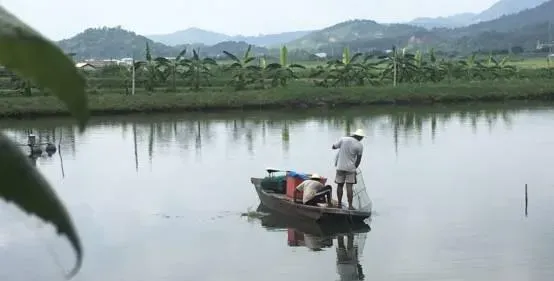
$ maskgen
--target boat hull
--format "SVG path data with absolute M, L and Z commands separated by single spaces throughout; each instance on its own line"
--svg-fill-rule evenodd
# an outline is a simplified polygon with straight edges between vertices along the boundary
M 371 212 L 369 211 L 351 210 L 305 205 L 293 202 L 283 194 L 277 194 L 264 191 L 261 187 L 262 178 L 251 178 L 251 181 L 254 186 L 262 205 L 270 210 L 287 216 L 319 222 L 340 221 L 353 223 L 362 222 L 371 216 Z
M 285 216 L 268 208 L 260 203 L 257 211 L 267 213 L 267 215 L 261 217 L 261 223 L 264 228 L 272 230 L 283 229 L 289 229 L 291 228 L 306 234 L 313 235 L 319 237 L 333 237 L 343 235 L 366 233 L 372 230 L 370 226 L 364 222 L 351 223 L 346 221 L 336 221 L 329 223 L 319 223 L 314 221 L 297 218 L 292 218 L 289 216 Z

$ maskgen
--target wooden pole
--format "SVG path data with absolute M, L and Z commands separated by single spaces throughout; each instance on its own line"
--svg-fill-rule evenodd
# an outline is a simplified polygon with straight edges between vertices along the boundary
M 525 184 L 525 217 L 529 216 L 528 215 L 528 186 L 529 185 Z
M 135 84 L 136 86 L 135 81 L 135 61 L 133 57 L 132 63 L 132 67 L 131 65 L 132 71 L 132 89 L 131 94 L 134 95 L 135 95 Z

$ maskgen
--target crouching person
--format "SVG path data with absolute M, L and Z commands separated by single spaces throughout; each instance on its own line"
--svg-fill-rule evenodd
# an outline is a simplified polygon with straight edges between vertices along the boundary
M 303 197 L 302 202 L 306 205 L 317 206 L 318 203 L 326 203 L 330 208 L 332 205 L 331 201 L 332 187 L 329 185 L 324 186 L 320 181 L 321 177 L 316 174 L 312 174 L 310 178 L 304 181 L 297 186 L 295 190 L 294 195 L 295 201 L 301 191 L 303 193 Z

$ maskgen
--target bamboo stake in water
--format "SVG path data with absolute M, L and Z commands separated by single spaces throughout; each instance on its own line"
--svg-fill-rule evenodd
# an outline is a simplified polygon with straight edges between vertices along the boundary
M 525 217 L 529 216 L 528 215 L 528 187 L 526 183 L 525 185 Z

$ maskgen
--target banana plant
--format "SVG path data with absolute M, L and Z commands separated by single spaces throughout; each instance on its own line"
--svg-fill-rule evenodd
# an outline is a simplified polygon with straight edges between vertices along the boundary
M 390 78 L 393 82 L 393 86 L 395 86 L 399 83 L 412 82 L 417 71 L 417 67 L 414 62 L 415 62 L 415 55 L 408 53 L 404 48 L 400 53 L 395 46 L 392 51 L 389 55 L 384 58 L 388 60 L 388 64 L 384 71 L 383 70 L 382 78 Z
M 147 41 L 146 44 L 146 53 L 144 61 L 136 61 L 134 64 L 135 70 L 140 70 L 144 71 L 146 75 L 145 88 L 148 91 L 153 92 L 156 85 L 159 80 L 163 80 L 163 73 L 160 71 L 158 63 L 152 59 L 151 50 Z
M 414 72 L 413 82 L 421 84 L 427 80 L 429 74 L 427 70 L 427 63 L 424 59 L 423 54 L 420 50 L 417 50 L 414 56 L 414 68 L 415 74 Z
M 208 77 L 213 77 L 211 67 L 217 66 L 216 61 L 211 58 L 200 58 L 199 51 L 193 49 L 193 55 L 191 59 L 184 59 L 182 64 L 186 67 L 186 71 L 182 73 L 186 80 L 187 79 L 193 90 L 198 91 L 202 85 L 202 81 L 205 81 L 209 86 L 210 82 L 210 78 Z
M 426 81 L 438 82 L 444 79 L 440 69 L 440 64 L 436 56 L 434 48 L 431 48 L 429 52 L 429 59 L 425 64 Z
M 260 68 L 260 76 L 259 83 L 260 81 L 259 88 L 260 89 L 265 89 L 265 78 L 267 75 L 267 61 L 265 55 L 264 55 L 259 58 L 258 65 Z
M 269 70 L 272 82 L 272 86 L 275 87 L 279 85 L 286 86 L 289 80 L 294 79 L 299 79 L 294 70 L 296 68 L 301 69 L 305 69 L 305 66 L 298 64 L 288 64 L 288 50 L 286 46 L 282 46 L 280 50 L 280 63 L 272 63 L 268 65 L 265 69 Z
M 337 60 L 328 62 L 328 66 L 330 69 L 326 78 L 327 79 L 334 80 L 333 86 L 341 85 L 339 86 L 350 87 L 353 83 L 359 85 L 363 84 L 365 77 L 365 70 L 363 64 L 356 62 L 362 57 L 363 53 L 356 53 L 352 56 L 350 56 L 350 51 L 348 47 L 343 47 L 342 60 Z
M 177 75 L 183 71 L 183 59 L 187 51 L 186 47 L 180 52 L 174 60 L 171 60 L 164 57 L 157 57 L 155 60 L 158 65 L 164 68 L 162 71 L 165 77 L 171 77 L 171 89 L 173 92 L 177 92 L 177 87 L 176 83 L 177 79 Z
M 468 81 L 470 81 L 477 77 L 484 78 L 482 74 L 482 72 L 484 68 L 482 64 L 477 58 L 477 57 L 476 53 L 473 53 L 473 54 L 464 60 L 461 60 L 458 62 L 463 70 Z
M 501 60 L 499 61 L 494 58 L 492 54 L 489 57 L 488 62 L 486 66 L 489 73 L 495 78 L 510 78 L 515 74 L 516 74 L 517 69 L 512 65 L 508 65 L 509 58 L 510 57 L 506 56 Z
M 456 75 L 459 69 L 459 65 L 451 61 L 442 59 L 439 65 L 441 66 L 439 68 L 443 75 L 447 80 L 450 84 Z
M 370 54 L 364 57 L 364 59 L 361 65 L 363 69 L 363 75 L 370 85 L 380 85 L 381 81 L 380 76 L 381 76 L 382 66 L 386 61 L 378 58 L 374 55 Z M 361 83 L 364 84 L 364 82 L 362 79 Z
M 247 49 L 243 55 L 242 59 L 227 51 L 222 51 L 226 56 L 234 62 L 223 70 L 233 72 L 233 78 L 230 84 L 234 86 L 235 90 L 244 90 L 247 86 L 256 82 L 263 78 L 261 74 L 261 67 L 257 65 L 251 64 L 256 58 L 250 55 L 251 53 L 252 45 L 249 45 Z

